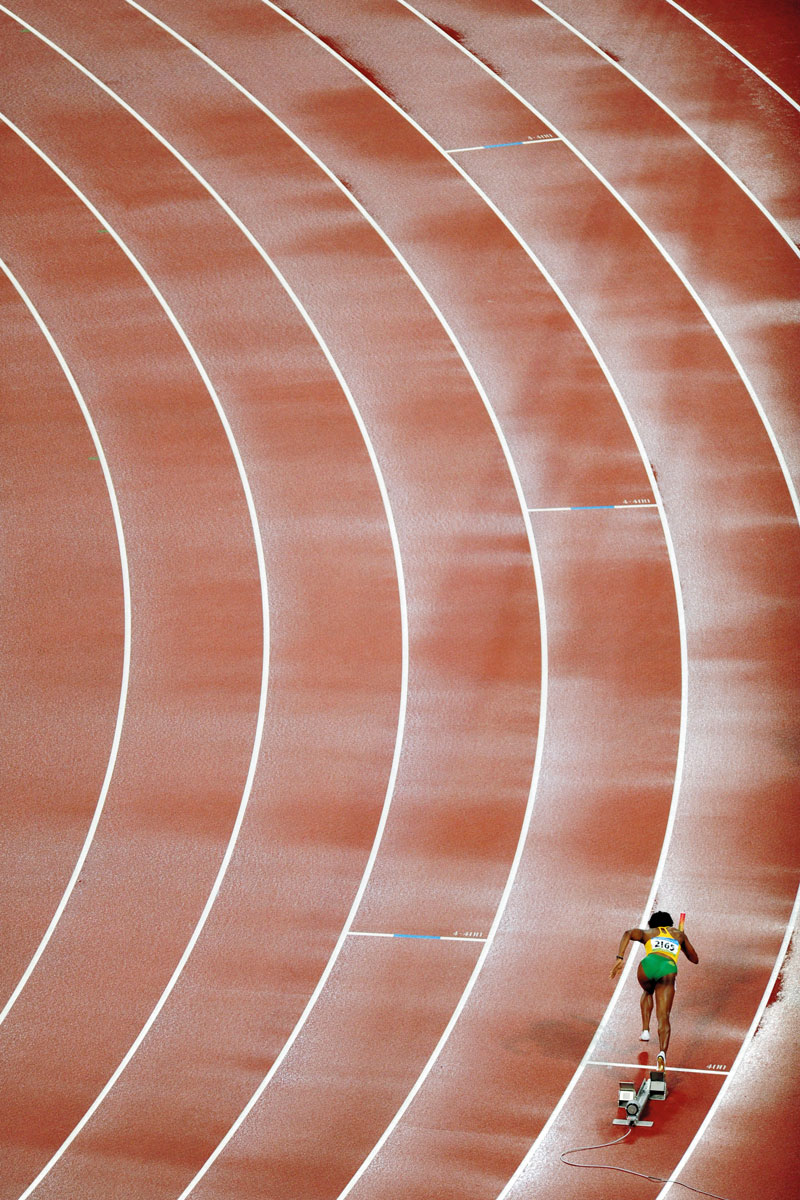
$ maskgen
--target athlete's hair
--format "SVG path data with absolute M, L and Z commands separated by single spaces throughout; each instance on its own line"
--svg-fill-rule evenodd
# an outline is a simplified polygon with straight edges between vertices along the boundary
M 673 926 L 673 921 L 672 917 L 668 912 L 658 911 L 653 913 L 649 919 L 648 926 L 650 928 L 656 928 L 662 926 Z

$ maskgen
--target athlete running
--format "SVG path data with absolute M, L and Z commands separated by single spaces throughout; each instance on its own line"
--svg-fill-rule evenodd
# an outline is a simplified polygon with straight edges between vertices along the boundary
M 659 1053 L 657 1059 L 657 1069 L 663 1071 L 666 1065 L 666 1055 L 670 1039 L 670 1013 L 674 997 L 678 959 L 681 949 L 692 964 L 697 964 L 700 959 L 683 930 L 674 926 L 670 913 L 658 911 L 650 917 L 647 930 L 635 928 L 627 930 L 622 936 L 616 962 L 610 974 L 613 980 L 621 970 L 627 946 L 632 941 L 644 943 L 645 955 L 638 965 L 637 978 L 643 990 L 641 998 L 642 1030 L 639 1040 L 650 1041 L 649 1027 L 655 997 L 659 1039 Z

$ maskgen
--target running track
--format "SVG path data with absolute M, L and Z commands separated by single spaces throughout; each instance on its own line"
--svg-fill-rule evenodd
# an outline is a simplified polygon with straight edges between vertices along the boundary
M 797 774 L 800 535 L 798 528 L 798 32 L 789 6 L 512 0 L 330 0 L 55 3 L 0 4 L 3 402 L 4 703 L 0 1165 L 1 1200 L 36 1197 L 342 1200 L 691 1196 L 644 1177 L 563 1166 L 561 1151 L 611 1140 L 617 1080 L 642 1070 L 635 979 L 607 982 L 617 935 L 656 905 L 685 910 L 702 965 L 681 968 L 666 1104 L 622 1145 L 581 1156 L 739 1200 L 793 1197 L 800 1163 L 792 1134 L 798 980 L 791 942 L 800 869 Z

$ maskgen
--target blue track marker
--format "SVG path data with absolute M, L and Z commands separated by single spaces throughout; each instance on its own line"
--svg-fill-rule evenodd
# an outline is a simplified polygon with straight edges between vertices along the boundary
M 347 936 L 360 937 L 395 938 L 402 938 L 416 940 L 431 940 L 460 941 L 481 943 L 487 940 L 481 935 L 432 935 L 405 933 L 377 932 L 371 931 L 349 930 Z
M 654 501 L 643 501 L 626 502 L 614 504 L 588 505 L 581 505 L 529 508 L 527 512 L 559 512 L 589 510 L 611 510 L 653 508 L 658 507 Z
M 486 144 L 465 147 L 455 148 L 446 151 L 446 153 L 451 154 L 490 149 L 528 145 L 534 144 L 540 142 L 552 142 L 562 140 L 558 135 L 541 134 L 536 136 L 521 140 L 502 143 Z

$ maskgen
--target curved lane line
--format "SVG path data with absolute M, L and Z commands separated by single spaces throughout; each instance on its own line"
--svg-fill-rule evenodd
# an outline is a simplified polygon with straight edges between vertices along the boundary
M 84 66 L 48 38 L 26 22 L 18 22 L 57 52 L 119 104 L 158 140 L 206 190 L 239 228 L 282 285 L 315 339 L 331 368 L 351 409 L 367 449 L 383 502 L 392 544 L 398 584 L 401 625 L 401 678 L 398 725 L 388 784 L 379 821 L 365 870 L 341 933 L 311 997 L 271 1070 L 270 1078 L 279 1067 L 302 1028 L 333 968 L 351 928 L 370 876 L 385 829 L 394 792 L 403 742 L 407 708 L 409 665 L 408 611 L 404 572 L 397 530 L 386 485 L 371 438 L 349 386 L 324 339 L 288 281 L 251 232 L 216 191 L 176 148 L 125 101 Z M 96 1102 L 92 1114 L 107 1095 L 107 1090 Z M 45 1174 L 58 1161 L 55 1156 L 46 1168 Z M 64 1143 L 61 1154 L 66 1148 L 78 1130 Z M 116 1072 L 115 1083 L 127 1062 Z M 0 10 L 14 16 L 1 4 Z
M 555 126 L 500 77 L 488 68 L 469 51 L 453 39 L 405 0 L 396 0 L 443 36 L 491 75 L 557 135 L 620 202 L 646 234 L 684 284 L 717 335 L 749 393 L 764 424 L 785 479 L 798 520 L 800 516 L 796 491 L 774 432 L 756 394 L 712 316 L 679 268 L 630 206 Z M 633 964 L 630 959 L 626 963 L 615 991 L 582 1060 L 559 1101 L 520 1165 L 499 1194 L 496 1200 L 505 1200 L 513 1185 L 522 1173 L 527 1163 L 561 1112 L 591 1057 L 596 1043 L 607 1025 Z M 644 916 L 651 910 L 664 867 L 675 818 L 674 804 L 669 817 L 668 827 Z M 797 915 L 797 901 L 772 975 L 773 984 L 785 955 Z M 742 1052 L 754 1033 L 771 990 L 770 984 L 749 1033 L 745 1038 L 734 1066 L 740 1061 Z M 676 1174 L 686 1160 L 716 1108 L 717 1099 L 683 1160 L 672 1174 Z M 685 707 L 682 702 L 681 746 L 679 754 L 681 771 L 685 749 Z M 682 657 L 685 650 L 685 628 L 681 625 Z M 676 776 L 676 797 L 680 781 L 680 771 Z M 661 508 L 660 497 L 654 484 L 655 494 Z M 349 1187 L 341 1194 L 340 1200 L 347 1194 Z M 683 674 L 685 692 L 686 671 L 685 667 Z M 675 568 L 676 586 L 680 586 Z M 645 464 L 650 474 L 649 463 L 645 458 Z M 682 604 L 678 609 L 683 619 Z
M 657 1200 L 665 1197 L 685 1166 L 714 1116 L 734 1074 L 757 1030 L 773 988 L 783 964 L 800 909 L 800 893 L 799 889 L 777 958 L 761 1001 L 732 1066 L 695 1136 L 678 1164 L 670 1174 L 670 1180 L 659 1194 Z M 800 249 L 770 212 L 743 182 L 695 132 L 647 87 L 581 32 L 539 0 L 530 0 L 539 8 L 550 15 L 639 88 L 688 134 L 721 167 L 768 219 L 796 256 L 800 257 Z M 773 81 L 704 24 L 672 0 L 665 0 L 738 59 L 800 113 L 800 105 Z
M 656 1200 L 666 1197 L 677 1177 L 682 1171 L 705 1133 L 730 1085 L 731 1080 L 742 1063 L 746 1052 L 757 1031 L 772 992 L 783 965 L 793 933 L 800 915 L 800 889 L 798 889 L 793 908 L 774 967 L 753 1020 L 731 1067 L 705 1118 L 677 1166 L 671 1171 L 669 1180 L 659 1193 Z
M 532 4 L 551 17 L 581 41 L 640 90 L 686 133 L 729 177 L 762 213 L 786 243 L 794 255 L 800 259 L 800 249 L 788 233 L 763 203 L 735 173 L 697 133 L 662 100 L 623 66 L 572 24 L 539 0 L 529 0 Z
M 481 970 L 515 877 L 530 822 L 541 763 L 545 730 L 547 699 L 547 632 L 541 574 L 531 524 L 518 474 L 502 430 L 480 380 L 440 309 L 406 260 L 371 216 L 318 157 L 278 118 L 231 76 L 168 25 L 133 0 L 125 0 L 129 5 L 148 18 L 214 69 L 275 123 L 317 164 L 359 211 L 383 240 L 424 297 L 460 358 L 485 406 L 506 457 L 518 499 L 529 543 L 538 599 L 542 653 L 542 680 L 537 746 L 530 789 L 519 840 L 499 909 L 481 953 L 446 1033 L 425 1070 L 426 1075 L 466 1001 Z M 233 1125 L 178 1199 L 185 1200 L 205 1175 L 240 1127 L 267 1087 L 307 1020 L 335 961 L 333 955 L 324 976 L 275 1063 Z M 344 928 L 334 953 L 336 958 L 350 929 Z M 368 881 L 366 876 L 363 883 L 364 889 Z
M 450 1022 L 409 1095 L 380 1140 L 342 1193 L 340 1199 L 347 1195 L 382 1147 L 416 1095 L 440 1054 L 473 988 L 490 948 L 514 881 L 529 825 L 541 761 L 547 693 L 546 630 L 543 590 L 532 530 L 520 483 L 502 430 L 473 370 L 431 297 L 385 233 L 363 207 L 308 147 L 255 97 L 215 62 L 134 0 L 125 1 L 152 20 L 215 70 L 288 134 L 325 172 L 369 222 L 391 250 L 423 293 L 456 347 L 481 394 L 502 444 L 519 493 L 530 541 L 539 597 L 543 655 L 543 683 L 538 741 L 531 792 L 517 850 L 499 908 L 475 968 Z M 619 391 L 582 324 L 561 291 L 521 237 L 491 200 L 432 137 L 407 114 L 354 68 L 303 26 L 267 0 L 262 1 L 331 54 L 394 108 L 457 170 L 509 230 L 559 296 L 589 345 L 621 406 L 634 436 L 656 497 L 669 554 L 676 595 L 681 646 L 682 684 L 679 744 L 675 786 L 659 866 L 660 874 L 674 823 L 684 755 L 687 702 L 687 681 L 685 620 L 674 549 L 659 491 L 642 443 Z M 178 1200 L 185 1200 L 237 1131 L 262 1094 L 280 1063 L 276 1063 L 236 1122 Z M 621 990 L 631 965 L 626 963 L 617 990 Z M 304 1024 L 310 1009 L 302 1017 Z
M 717 326 L 711 314 L 706 310 L 705 306 L 678 267 L 672 261 L 664 249 L 658 242 L 653 234 L 644 224 L 638 216 L 630 207 L 627 203 L 616 191 L 611 184 L 602 177 L 599 173 L 570 142 L 566 141 L 556 128 L 540 114 L 521 96 L 490 71 L 489 73 L 500 82 L 546 125 L 558 136 L 562 138 L 568 146 L 584 164 L 622 205 L 640 227 L 659 252 L 672 267 L 702 311 L 712 328 L 713 328 L 745 385 L 764 423 L 774 449 L 782 468 L 793 503 L 796 513 L 798 513 L 798 502 L 795 490 L 781 451 L 771 427 L 760 403 L 748 380 L 744 374 L 733 353 Z M 141 12 L 174 36 L 185 46 L 205 61 L 243 94 L 247 96 L 252 102 L 269 116 L 295 140 L 322 168 L 333 180 L 338 186 L 342 186 L 332 173 L 317 158 L 313 153 L 304 146 L 295 135 L 267 110 L 265 106 L 259 101 L 240 84 L 206 55 L 188 42 L 173 30 L 140 6 L 133 0 L 126 0 L 131 6 L 136 8 Z M 629 969 L 630 964 L 626 964 L 622 974 L 617 988 L 602 1019 L 594 1039 L 593 1044 L 610 1017 L 612 1008 L 613 1008 L 624 985 Z M 671 810 L 668 825 L 668 829 L 665 839 L 660 860 L 657 869 L 657 874 L 654 880 L 651 896 L 654 896 L 666 856 L 668 845 L 668 839 L 671 834 L 671 827 L 674 823 L 675 812 L 673 799 L 673 806 Z M 682 762 L 682 752 L 685 741 L 685 723 L 684 716 L 686 709 L 686 703 L 685 699 L 686 693 L 687 674 L 685 668 L 682 672 L 682 713 L 681 736 L 681 749 L 678 754 Z M 320 44 L 324 46 L 314 35 L 268 0 L 261 0 L 271 8 Z M 410 123 L 416 126 L 419 130 L 432 144 L 436 145 L 427 133 L 417 126 L 413 119 L 409 118 L 407 114 L 376 88 L 373 89 L 380 95 L 385 102 L 392 104 Z M 374 87 L 369 80 L 366 79 L 348 63 L 333 52 L 329 47 L 325 46 L 329 53 L 333 53 L 349 69 L 366 83 L 370 86 Z M 574 1086 L 577 1081 L 577 1076 L 581 1073 L 584 1064 L 580 1065 L 575 1076 L 568 1087 L 568 1092 L 563 1096 L 558 1108 L 560 1109 L 566 1101 L 567 1096 Z M 683 624 L 683 611 L 682 604 L 679 603 L 679 620 L 681 624 L 682 654 L 682 660 L 685 652 L 685 636 Z M 189 1187 L 178 1200 L 183 1200 L 191 1191 L 199 1180 L 202 1175 L 198 1175 Z M 203 1175 L 224 1146 L 221 1144 L 220 1146 L 202 1170 Z M 410 5 L 404 3 L 404 0 L 398 0 L 406 7 L 415 12 L 422 20 L 436 28 L 426 17 L 412 9 Z M 391 248 L 391 244 L 382 232 L 374 223 L 367 213 L 364 212 L 365 217 L 369 220 Z M 477 187 L 452 159 L 451 161 L 453 166 L 462 173 L 467 180 L 474 186 L 476 191 L 481 191 Z M 541 1138 L 558 1113 L 554 1112 L 548 1122 L 548 1126 L 544 1128 L 539 1136 Z M 355 199 L 347 193 L 352 202 L 360 209 L 362 208 Z M 226 1136 L 225 1145 L 235 1131 L 234 1129 Z M 675 793 L 677 796 L 677 791 L 679 779 L 676 770 L 676 786 Z M 464 50 L 474 61 L 479 62 L 468 51 Z M 675 573 L 676 588 L 679 588 L 679 581 Z M 341 1195 L 345 1196 L 351 1185 L 349 1185 Z M 494 210 L 494 205 L 486 197 L 487 202 Z M 508 224 L 496 208 L 495 210 L 507 225 Z M 660 498 L 656 492 L 662 514 L 663 518 L 663 509 L 661 509 Z M 255 1102 L 256 1097 L 248 1108 L 248 1113 Z M 591 1050 L 591 1046 L 589 1051 L 587 1051 L 586 1058 L 588 1060 Z M 471 988 L 473 980 L 467 986 Z M 241 1120 L 237 1124 L 235 1128 L 239 1127 Z M 648 903 L 647 910 L 652 906 Z M 668 544 L 671 546 L 671 537 Z M 534 556 L 535 567 L 537 562 Z M 507 1187 L 502 1194 L 505 1195 Z M 543 644 L 546 648 L 546 640 Z M 522 1170 L 523 1163 L 519 1169 Z M 459 50 L 464 48 L 459 46 Z M 645 463 L 649 468 L 649 463 Z M 355 1178 L 351 1183 L 355 1183 Z M 442 150 L 441 153 L 447 153 Z M 542 615 L 544 610 L 541 609 Z M 533 1151 L 533 1146 L 530 1153 Z
M 675 780 L 661 852 L 643 918 L 650 914 L 664 867 L 675 823 L 685 755 L 688 702 L 688 660 L 685 613 L 675 551 L 661 495 L 640 435 L 619 389 L 590 334 L 557 283 L 522 237 L 488 196 L 422 126 L 348 62 L 298 21 L 284 12 L 269 0 L 261 0 L 336 58 L 394 109 L 449 161 L 503 223 L 546 280 L 571 317 L 601 369 L 625 417 L 638 448 L 655 496 L 667 547 L 675 591 L 681 655 L 681 711 Z M 410 1106 L 441 1053 L 466 1003 L 488 955 L 514 882 L 531 818 L 529 809 L 507 884 L 478 962 L 449 1023 L 417 1080 L 381 1137 L 336 1200 L 344 1200 L 367 1170 Z M 626 961 L 610 1003 L 561 1103 L 565 1102 L 603 1029 L 632 969 L 633 959 Z M 492 409 L 486 400 L 487 407 L 512 467 L 510 451 Z M 535 764 L 534 792 L 541 764 L 539 753 L 544 738 L 540 736 Z M 178 1199 L 185 1200 L 188 1190 Z M 538 573 L 538 557 L 534 563 Z
M 800 523 L 800 501 L 781 447 L 761 402 L 738 357 L 707 306 L 684 272 L 640 216 L 617 190 L 571 141 L 546 117 L 500 76 L 428 18 L 405 0 L 396 0 L 467 57 L 512 95 L 542 123 L 550 129 L 618 202 L 642 231 L 688 292 L 718 339 L 758 412 L 766 431 L 783 474 L 794 508 L 796 518 Z M 260 0 L 266 4 L 270 0 Z
M 458 48 L 500 83 L 558 136 L 626 209 L 674 271 L 698 305 L 722 344 L 753 401 L 769 436 L 783 473 L 799 521 L 800 515 L 796 491 L 775 435 L 758 398 L 726 340 L 695 290 L 652 233 L 628 204 L 580 152 L 565 137 L 559 130 L 500 77 L 405 0 L 396 0 Z M 671 538 L 665 523 L 678 600 L 681 640 L 682 668 L 682 708 L 680 740 L 673 801 L 661 853 L 643 920 L 651 910 L 664 868 L 676 817 L 677 799 L 681 781 L 685 754 L 686 712 L 688 700 L 688 665 L 684 615 L 676 564 L 673 555 Z M 519 1167 L 496 1199 L 503 1200 L 565 1105 L 591 1057 L 598 1040 L 608 1023 L 632 967 L 632 959 L 626 963 L 616 988 L 585 1054 L 562 1096 Z M 638 444 L 639 438 L 624 402 L 623 408 Z M 651 481 L 661 511 L 661 499 L 654 480 Z M 650 475 L 649 460 L 644 456 L 645 465 Z M 346 1188 L 339 1200 L 347 1194 Z
M 230 837 L 217 875 L 201 915 L 182 955 L 155 1008 L 120 1064 L 81 1120 L 19 1199 L 26 1200 L 77 1136 L 99 1106 L 136 1053 L 171 993 L 201 933 L 216 899 L 233 854 L 250 796 L 261 745 L 265 718 L 269 659 L 269 622 L 266 571 L 262 541 L 252 494 L 238 446 L 224 410 L 208 375 L 195 350 L 168 304 L 143 266 L 96 207 L 44 151 L 4 114 L 0 112 L 0 120 L 34 151 L 84 204 L 102 226 L 106 229 L 148 286 L 187 350 L 214 404 L 227 437 L 240 475 L 253 531 L 262 597 L 263 644 L 262 677 L 253 750 L 241 801 Z
M 702 30 L 742 63 L 746 67 L 753 72 L 797 111 L 800 112 L 800 104 L 787 93 L 782 88 L 713 30 L 673 0 L 665 0 L 670 5 Z
M 102 444 L 90 412 L 77 383 L 61 351 L 47 326 L 20 282 L 4 261 L 0 257 L 0 268 L 19 295 L 47 342 L 65 377 L 82 413 L 94 445 L 105 481 L 111 506 L 119 549 L 123 595 L 123 654 L 119 704 L 110 753 L 105 774 L 94 813 L 72 873 L 51 920 L 34 954 L 0 1013 L 0 1026 L 4 1022 L 25 987 L 47 946 L 61 918 L 79 878 L 94 838 L 103 810 L 115 767 L 124 721 L 130 674 L 131 646 L 131 602 L 129 569 L 122 520 L 111 474 Z

